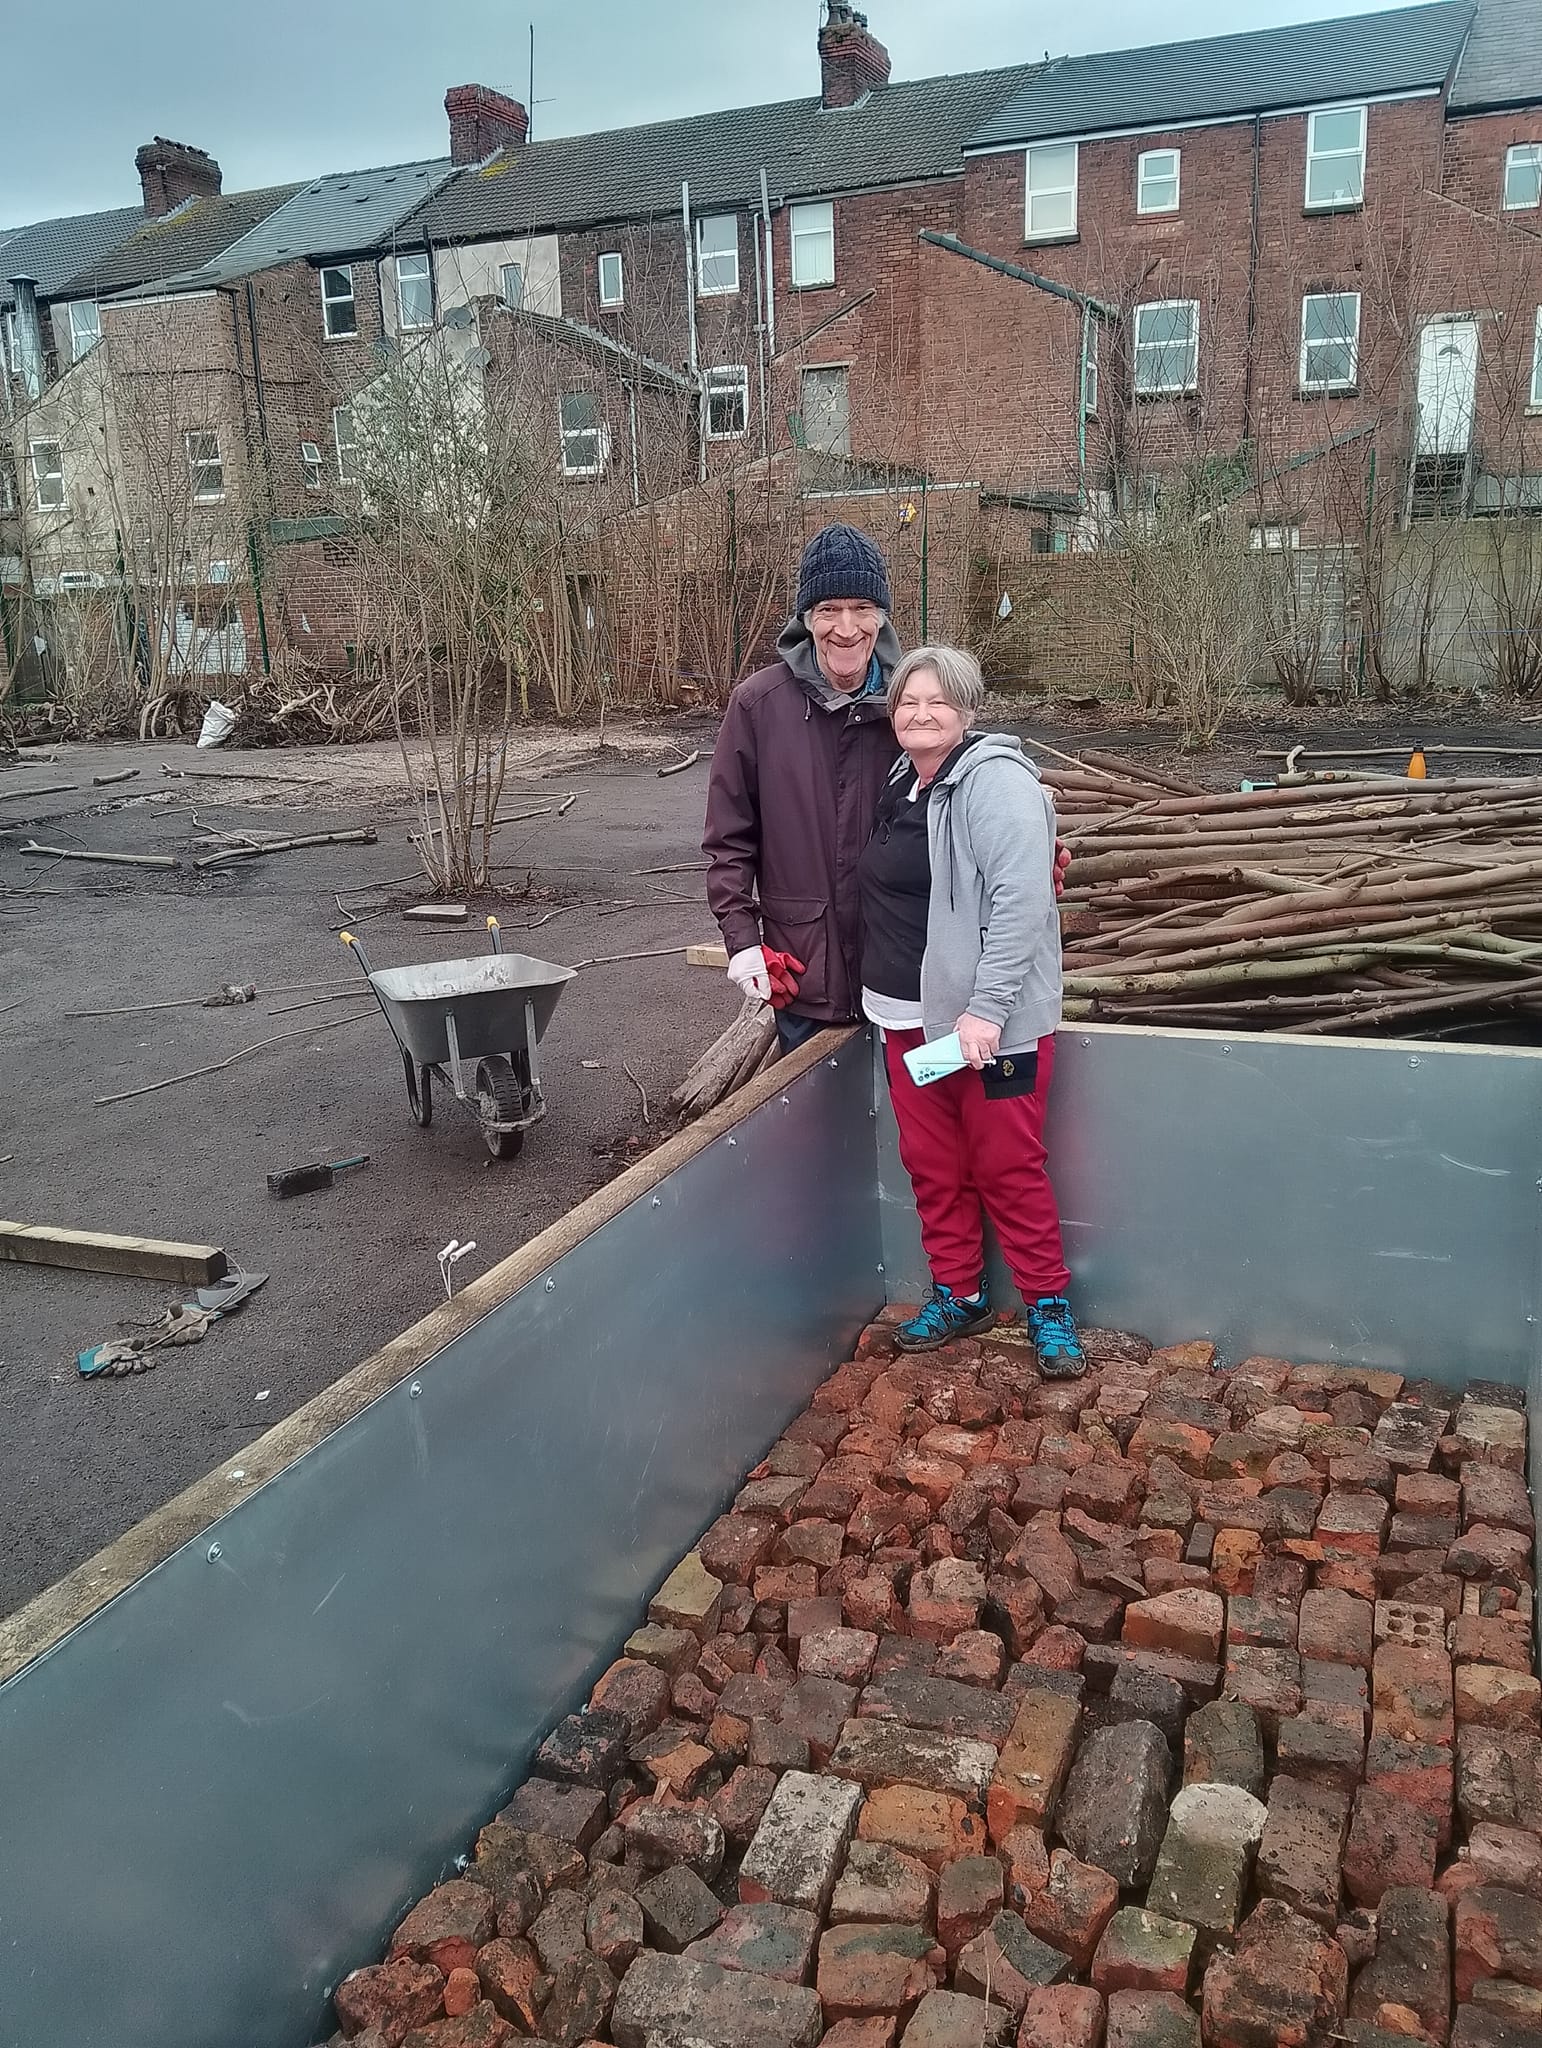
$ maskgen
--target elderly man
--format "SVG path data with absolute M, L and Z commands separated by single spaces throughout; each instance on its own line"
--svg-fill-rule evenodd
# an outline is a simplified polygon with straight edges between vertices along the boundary
M 711 765 L 703 849 L 709 860 L 706 892 L 730 956 L 728 974 L 736 985 L 769 1001 L 775 968 L 779 993 L 795 983 L 795 991 L 776 1017 L 782 1048 L 789 1050 L 823 1027 L 857 1020 L 860 1009 L 860 925 L 857 870 L 881 793 L 898 752 L 884 698 L 900 649 L 888 616 L 893 604 L 885 559 L 869 536 L 848 525 L 832 523 L 810 539 L 800 562 L 795 613 L 777 641 L 778 661 L 741 682 L 731 694 Z M 800 963 L 791 969 L 767 960 L 767 949 Z

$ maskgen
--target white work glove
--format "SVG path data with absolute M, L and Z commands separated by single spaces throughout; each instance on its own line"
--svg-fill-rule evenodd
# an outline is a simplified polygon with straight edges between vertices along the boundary
M 738 952 L 730 958 L 727 969 L 729 979 L 745 993 L 763 1002 L 770 1002 L 771 985 L 763 948 L 757 945 Z

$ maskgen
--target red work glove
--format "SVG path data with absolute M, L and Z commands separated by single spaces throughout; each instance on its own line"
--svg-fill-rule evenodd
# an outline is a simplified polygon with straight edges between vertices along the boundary
M 764 947 L 763 951 L 771 987 L 771 1004 L 774 1009 L 786 1008 L 797 994 L 799 985 L 797 977 L 806 971 L 804 963 L 790 953 Z
M 1064 889 L 1066 872 L 1071 863 L 1070 849 L 1057 837 L 1055 841 L 1052 874 L 1055 897 L 1060 898 Z

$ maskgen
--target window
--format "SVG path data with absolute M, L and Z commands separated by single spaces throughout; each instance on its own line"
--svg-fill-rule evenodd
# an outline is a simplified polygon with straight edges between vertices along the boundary
M 424 329 L 433 325 L 433 287 L 428 253 L 424 252 L 399 255 L 395 263 L 400 328 L 404 330 Z M 352 331 L 351 290 L 349 331 Z
M 1056 239 L 1075 235 L 1077 226 L 1078 145 L 1073 143 L 1031 146 L 1027 151 L 1026 239 L 1030 241 Z
M 736 214 L 702 217 L 697 224 L 698 296 L 726 295 L 739 290 L 738 257 L 738 224 Z
M 559 400 L 563 474 L 567 476 L 592 476 L 600 473 L 603 459 L 603 430 L 600 422 L 597 401 L 592 392 L 562 394 Z
M 216 430 L 194 430 L 184 435 L 194 501 L 217 501 L 224 496 L 224 481 L 218 434 Z
M 1542 410 L 1542 308 L 1539 308 L 1537 316 L 1530 401 L 1533 408 Z
M 500 292 L 504 303 L 515 310 L 521 308 L 524 301 L 524 284 L 523 265 L 517 262 L 509 262 L 500 267 Z
M 69 327 L 71 360 L 78 363 L 100 340 L 99 312 L 95 301 L 72 302 L 67 309 Z
M 709 440 L 734 438 L 745 434 L 748 418 L 748 371 L 746 366 L 723 366 L 706 371 L 706 433 Z
M 1091 418 L 1096 416 L 1098 408 L 1100 325 L 1096 318 L 1087 322 L 1086 359 L 1083 392 L 1083 405 L 1084 417 Z
M 1197 387 L 1199 310 L 1197 301 L 1171 301 L 1138 306 L 1134 309 L 1135 365 L 1134 385 L 1138 395 L 1182 394 Z
M 618 307 L 624 303 L 624 287 L 622 255 L 618 252 L 601 253 L 598 260 L 598 280 L 599 302 L 602 307 Z
M 1357 377 L 1360 295 L 1356 293 L 1305 295 L 1302 304 L 1302 328 L 1300 370 L 1300 386 L 1303 391 L 1340 391 L 1354 389 Z
M 355 417 L 352 407 L 340 407 L 333 410 L 334 441 L 336 453 L 338 479 L 344 483 L 358 482 L 357 443 Z
M 850 458 L 852 451 L 848 368 L 844 364 L 804 369 L 801 378 L 803 445 L 814 453 L 827 456 Z
M 1253 524 L 1250 530 L 1250 544 L 1253 550 L 1267 552 L 1282 552 L 1293 551 L 1299 547 L 1299 526 L 1274 523 Z
M 351 266 L 322 268 L 320 275 L 325 334 L 328 339 L 347 337 L 357 333 L 356 308 Z
M 1506 210 L 1536 209 L 1542 202 L 1542 143 L 1512 146 L 1506 153 L 1503 196 L 1503 205 Z
M 1137 165 L 1137 212 L 1142 215 L 1172 213 L 1178 211 L 1180 187 L 1180 151 L 1175 148 L 1144 152 L 1139 155 Z
M 794 287 L 816 287 L 833 285 L 835 281 L 835 258 L 832 202 L 796 205 L 791 208 L 791 280 Z
M 323 462 L 319 444 L 309 440 L 300 442 L 300 453 L 306 488 L 313 491 L 321 489 L 323 482 Z
M 1308 211 L 1360 206 L 1363 201 L 1367 111 L 1364 105 L 1312 113 L 1308 118 L 1305 206 Z
M 39 509 L 59 509 L 65 505 L 65 495 L 61 445 L 57 441 L 31 441 L 30 454 L 34 480 L 35 503 Z

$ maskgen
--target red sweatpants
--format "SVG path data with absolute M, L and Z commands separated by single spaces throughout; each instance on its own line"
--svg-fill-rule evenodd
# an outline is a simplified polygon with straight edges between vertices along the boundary
M 1042 1131 L 1054 1056 L 1053 1035 L 1040 1039 L 1034 1093 L 1000 1100 L 987 1100 L 980 1074 L 971 1068 L 918 1088 L 904 1064 L 902 1053 L 925 1041 L 923 1030 L 887 1030 L 884 1053 L 903 1163 L 914 1187 L 923 1246 L 934 1281 L 964 1295 L 973 1294 L 984 1267 L 982 1205 L 996 1232 L 1009 1271 L 1025 1302 L 1068 1292 L 1069 1274 L 1064 1261 L 1058 1212 L 1048 1173 Z

